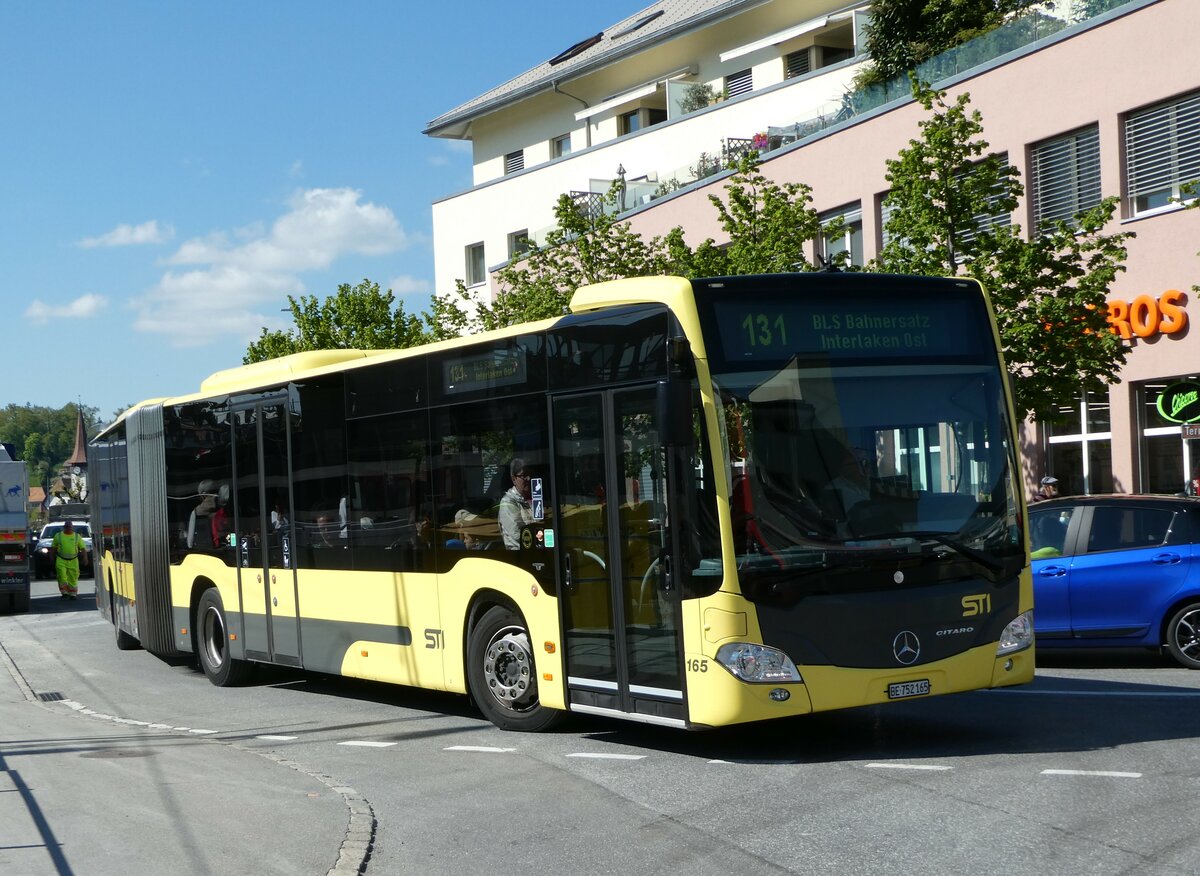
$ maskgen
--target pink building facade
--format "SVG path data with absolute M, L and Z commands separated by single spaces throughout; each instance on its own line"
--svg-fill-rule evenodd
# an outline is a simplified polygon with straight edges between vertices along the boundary
M 1110 313 L 1129 314 L 1129 356 L 1107 392 L 1081 397 L 1056 424 L 1026 423 L 1023 432 L 1024 472 L 1029 493 L 1043 473 L 1058 477 L 1064 494 L 1123 492 L 1178 493 L 1200 468 L 1200 438 L 1187 435 L 1200 429 L 1200 403 L 1187 404 L 1188 381 L 1200 384 L 1200 269 L 1200 209 L 1186 209 L 1178 201 L 1181 184 L 1200 177 L 1200 62 L 1196 61 L 1195 40 L 1200 31 L 1200 2 L 1194 0 L 1131 3 L 1117 12 L 1016 52 L 944 85 L 951 99 L 965 90 L 982 115 L 985 140 L 1019 169 L 1026 194 L 1010 221 L 1025 230 L 1078 198 L 1085 207 L 1102 197 L 1119 196 L 1121 208 L 1108 231 L 1133 231 L 1125 272 L 1116 279 L 1110 297 Z M 844 215 L 855 230 L 844 242 L 858 260 L 870 260 L 881 246 L 880 202 L 888 187 L 885 162 L 916 136 L 925 111 L 908 101 L 765 156 L 762 171 L 777 182 L 795 181 L 810 185 L 818 212 Z M 691 243 L 723 238 L 707 196 L 723 192 L 723 177 L 652 203 L 629 217 L 633 227 L 647 237 L 681 225 Z M 1180 403 L 1159 409 L 1164 392 Z

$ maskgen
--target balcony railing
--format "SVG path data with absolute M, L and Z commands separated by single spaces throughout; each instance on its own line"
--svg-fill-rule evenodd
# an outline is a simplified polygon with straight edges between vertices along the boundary
M 594 218 L 606 212 L 619 213 L 642 205 L 678 189 L 736 166 L 738 159 L 749 152 L 768 153 L 854 117 L 872 111 L 889 103 L 911 97 L 911 85 L 906 75 L 844 95 L 842 107 L 837 111 L 786 124 L 766 126 L 765 145 L 762 136 L 724 138 L 714 153 L 702 152 L 695 163 L 628 183 L 623 204 L 606 203 L 602 192 L 572 191 L 571 196 L 586 214 Z M 915 74 L 923 81 L 937 83 L 1053 35 L 1070 26 L 1142 0 L 1087 0 L 1071 8 L 1085 11 L 1065 18 L 1058 18 L 1035 10 L 1022 14 L 1003 26 L 937 56 L 919 65 Z M 541 241 L 548 229 L 542 229 L 533 236 Z
M 727 138 L 723 141 L 720 158 L 702 152 L 696 164 L 660 174 L 663 181 L 651 197 L 658 197 L 736 165 L 737 157 L 750 151 L 769 152 L 819 132 L 827 128 L 895 101 L 911 97 L 911 84 L 907 76 L 899 76 L 885 82 L 847 93 L 839 110 L 783 125 L 767 125 L 766 149 L 753 146 L 753 138 Z M 922 81 L 937 83 L 1053 35 L 1064 28 L 1141 0 L 1088 0 L 1079 7 L 1085 11 L 1072 17 L 1059 18 L 1034 10 L 1023 14 L 1006 24 L 922 63 L 915 72 Z

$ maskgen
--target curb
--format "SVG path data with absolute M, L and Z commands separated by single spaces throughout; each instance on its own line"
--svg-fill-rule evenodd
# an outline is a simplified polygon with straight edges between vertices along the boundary
M 377 823 L 371 803 L 355 790 L 338 782 L 333 778 L 314 771 L 295 761 L 274 753 L 260 750 L 217 738 L 207 738 L 202 741 L 223 745 L 270 760 L 274 763 L 291 769 L 319 782 L 341 796 L 349 814 L 347 827 L 334 866 L 327 871 L 327 876 L 346 876 L 365 873 L 372 853 Z M 76 701 L 63 699 L 51 703 L 43 702 L 34 692 L 1 641 L 0 659 L 26 701 L 51 713 L 64 714 L 52 705 L 65 706 L 78 716 L 122 724 L 140 726 L 157 731 L 195 739 L 195 734 L 147 722 L 98 713 Z

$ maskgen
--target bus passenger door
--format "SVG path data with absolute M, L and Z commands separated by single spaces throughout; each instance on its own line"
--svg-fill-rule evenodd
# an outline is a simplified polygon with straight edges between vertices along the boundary
M 633 714 L 653 723 L 679 724 L 684 718 L 678 597 L 671 585 L 665 525 L 668 519 L 666 471 L 656 419 L 656 396 L 654 386 L 558 398 L 553 403 L 555 482 L 558 522 L 556 538 L 563 572 L 561 597 L 568 681 L 568 701 L 574 711 Z
M 301 666 L 295 572 L 292 550 L 287 408 L 281 401 L 262 402 L 237 414 L 237 552 L 242 592 L 243 626 L 247 656 L 253 659 Z

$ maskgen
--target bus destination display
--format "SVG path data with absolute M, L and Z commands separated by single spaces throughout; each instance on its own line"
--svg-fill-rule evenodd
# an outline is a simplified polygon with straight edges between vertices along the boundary
M 468 392 L 522 383 L 527 379 L 526 358 L 523 350 L 515 349 L 505 350 L 501 349 L 475 355 L 462 356 L 446 362 L 444 366 L 444 391 L 448 394 Z
M 849 358 L 886 358 L 911 355 L 955 356 L 973 353 L 983 340 L 966 328 L 979 324 L 963 311 L 971 304 L 961 300 L 924 300 L 916 303 L 876 302 L 843 306 L 832 302 L 791 302 L 779 301 L 739 302 L 730 301 L 715 303 L 715 314 L 727 362 L 751 360 L 777 361 L 798 354 L 819 354 Z

